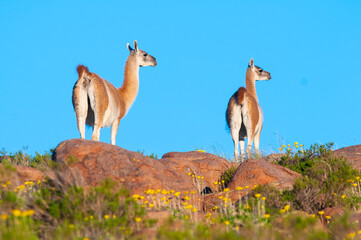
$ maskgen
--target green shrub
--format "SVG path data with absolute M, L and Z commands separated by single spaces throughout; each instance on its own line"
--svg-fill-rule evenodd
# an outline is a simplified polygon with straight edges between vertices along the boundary
M 220 178 L 221 182 L 225 185 L 223 186 L 227 186 L 229 182 L 230 182 L 236 171 L 238 166 L 232 165 L 232 166 L 225 170 L 222 174 Z
M 23 153 L 21 150 L 17 152 L 13 153 L 8 153 L 3 149 L 0 153 L 0 159 L 2 163 L 6 163 L 14 165 L 22 165 L 24 166 L 36 168 L 42 170 L 46 170 L 53 167 L 55 163 L 52 160 L 52 154 L 54 150 L 55 149 L 52 149 L 48 152 L 43 153 L 45 154 L 41 154 L 38 152 L 36 152 L 35 156 L 28 155 L 27 153 Z M 26 150 L 26 148 L 23 149 Z
M 304 150 L 296 144 L 296 152 L 288 146 L 285 155 L 280 158 L 279 164 L 302 174 L 302 177 L 295 180 L 293 190 L 289 192 L 293 201 L 293 205 L 298 209 L 300 209 L 310 213 L 315 213 L 328 207 L 348 204 L 352 206 L 357 206 L 361 199 L 353 194 L 352 201 L 343 198 L 340 196 L 345 196 L 350 192 L 355 192 L 352 185 L 353 179 L 359 175 L 358 171 L 352 168 L 351 164 L 342 157 L 335 157 L 333 154 L 331 149 L 333 145 L 331 142 L 325 145 L 321 145 L 315 144 L 311 146 L 309 150 Z

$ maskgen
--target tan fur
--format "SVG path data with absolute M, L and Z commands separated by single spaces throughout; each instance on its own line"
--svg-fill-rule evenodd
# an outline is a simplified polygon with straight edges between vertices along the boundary
M 100 129 L 104 127 L 112 126 L 111 135 L 111 141 L 114 145 L 120 119 L 121 119 L 125 116 L 137 96 L 139 85 L 139 66 L 156 66 L 156 59 L 137 48 L 137 43 L 135 40 L 134 44 L 136 49 L 132 49 L 128 43 L 128 47 L 130 54 L 127 60 L 124 72 L 124 79 L 123 86 L 118 89 L 95 73 L 89 72 L 88 68 L 83 65 L 79 65 L 77 69 L 79 77 L 74 86 L 72 100 L 77 119 L 77 123 L 81 138 L 85 139 L 85 124 L 93 127 L 93 132 L 92 139 L 98 141 L 99 141 Z
M 250 64 L 251 64 L 248 68 L 246 74 L 246 88 L 240 87 L 231 97 L 227 106 L 226 117 L 227 124 L 231 132 L 232 138 L 235 145 L 235 159 L 238 160 L 238 140 L 241 147 L 242 155 L 244 150 L 244 139 L 248 137 L 247 150 L 247 155 L 250 155 L 253 139 L 255 142 L 256 153 L 258 154 L 258 149 L 260 134 L 263 126 L 263 116 L 258 101 L 255 84 L 255 80 L 269 80 L 271 77 L 269 73 L 254 65 L 253 63 L 253 59 L 251 59 Z

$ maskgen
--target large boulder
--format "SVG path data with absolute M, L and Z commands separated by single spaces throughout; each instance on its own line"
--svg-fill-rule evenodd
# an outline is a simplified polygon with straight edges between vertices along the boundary
M 202 191 L 207 192 L 211 189 L 214 182 L 219 181 L 222 174 L 234 164 L 220 157 L 207 153 L 195 151 L 189 152 L 172 152 L 164 154 L 162 158 L 159 162 L 173 169 L 182 175 L 187 175 L 192 174 L 187 178 L 191 178 L 194 183 Z
M 27 182 L 34 181 L 40 181 L 44 180 L 45 176 L 45 175 L 42 171 L 33 168 L 20 165 L 15 165 L 1 164 L 0 162 L 0 183 L 4 184 L 5 183 L 10 182 L 12 186 L 17 187 L 15 186 L 19 186 Z
M 188 175 L 182 174 L 178 172 L 157 160 L 145 156 L 139 153 L 126 150 L 117 146 L 112 145 L 100 142 L 78 139 L 72 139 L 63 142 L 58 145 L 54 151 L 53 159 L 65 167 L 64 174 L 81 186 L 94 186 L 108 178 L 115 180 L 120 185 L 131 191 L 132 194 L 140 194 L 149 189 L 161 189 L 181 191 L 197 191 Z
M 247 186 L 252 187 L 255 185 L 260 185 L 271 184 L 279 188 L 283 189 L 287 188 L 288 189 L 292 188 L 295 178 L 300 177 L 300 174 L 289 169 L 275 164 L 270 163 L 266 161 L 258 159 L 259 160 L 251 159 L 240 164 L 231 180 L 228 185 L 228 188 L 234 189 L 238 186 L 243 187 Z
M 54 151 L 53 159 L 64 166 L 63 171 L 67 179 L 81 186 L 94 186 L 108 178 L 115 180 L 119 184 L 131 191 L 132 194 L 138 194 L 150 189 L 162 189 L 180 191 L 195 191 L 198 193 L 207 188 L 210 189 L 212 183 L 218 180 L 223 172 L 232 165 L 231 163 L 224 159 L 211 154 L 196 151 L 183 153 L 177 152 L 167 153 L 159 160 L 147 157 L 139 153 L 126 150 L 120 147 L 100 142 L 78 139 L 72 139 L 60 143 Z
M 342 156 L 346 157 L 348 162 L 349 161 L 352 165 L 353 167 L 359 170 L 361 170 L 361 145 L 356 145 L 352 146 L 346 147 L 334 151 L 334 155 L 339 157 Z
M 259 159 L 250 159 L 240 164 L 230 182 L 228 183 L 227 188 L 229 188 L 229 192 L 224 192 L 216 193 L 209 195 L 204 198 L 204 208 L 210 209 L 222 202 L 222 199 L 219 199 L 225 197 L 229 199 L 233 202 L 237 201 L 250 192 L 255 185 L 260 185 L 271 184 L 281 189 L 289 189 L 293 187 L 294 180 L 302 175 L 298 173 L 281 166 L 271 163 L 265 160 Z M 242 189 L 237 190 L 237 187 L 242 187 Z

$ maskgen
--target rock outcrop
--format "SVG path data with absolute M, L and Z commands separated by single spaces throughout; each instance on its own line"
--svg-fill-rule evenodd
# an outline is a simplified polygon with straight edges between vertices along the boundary
M 0 182 L 3 183 L 10 182 L 13 187 L 16 187 L 21 185 L 25 182 L 32 181 L 40 181 L 44 180 L 45 176 L 45 174 L 39 170 L 33 168 L 20 165 L 5 165 L 0 163 Z
M 353 146 L 345 147 L 334 151 L 334 155 L 337 156 L 343 156 L 347 158 L 347 161 L 349 161 L 355 169 L 361 170 L 361 145 L 355 145 Z
M 257 160 L 251 159 L 242 163 L 237 169 L 233 177 L 227 186 L 231 189 L 235 189 L 237 186 L 247 186 L 251 187 L 257 185 L 271 184 L 282 189 L 287 188 L 289 189 L 292 188 L 295 178 L 300 177 L 300 174 L 289 169 L 275 164 L 270 163 L 266 161 L 257 159 Z
M 207 153 L 197 152 L 178 153 L 178 152 L 167 153 L 159 160 L 147 157 L 139 153 L 126 150 L 119 147 L 104 143 L 87 140 L 75 139 L 62 142 L 58 145 L 54 152 L 53 159 L 64 166 L 66 166 L 64 172 L 68 178 L 82 186 L 94 186 L 108 178 L 115 180 L 118 184 L 131 191 L 132 194 L 138 194 L 150 189 L 162 189 L 178 191 L 193 191 L 200 192 L 204 188 L 209 187 L 213 182 L 218 180 L 223 172 L 232 164 L 224 159 Z

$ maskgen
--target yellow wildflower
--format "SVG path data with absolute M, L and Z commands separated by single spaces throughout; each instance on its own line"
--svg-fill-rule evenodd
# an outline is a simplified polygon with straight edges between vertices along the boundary
M 355 186 L 353 187 L 357 187 L 357 183 L 355 183 L 351 185 Z
M 311 217 L 315 218 L 317 216 L 314 214 L 312 214 Z
M 6 214 L 2 214 L 1 217 L 2 220 L 6 220 L 8 217 L 8 215 Z
M 152 204 L 149 204 L 149 207 L 152 208 L 154 207 L 154 204 L 150 203 Z
M 290 205 L 286 205 L 284 208 L 286 212 L 287 211 L 290 209 Z
M 325 216 L 326 219 L 331 219 L 331 216 Z
M 113 219 L 117 218 L 116 217 L 115 213 L 114 215 L 113 213 Z
M 195 191 L 191 191 L 191 194 L 195 194 L 197 192 Z
M 193 174 L 189 172 L 188 175 L 191 176 Z
M 285 213 L 285 209 L 280 209 L 280 213 Z
M 229 225 L 230 223 L 230 221 L 225 221 L 225 223 L 224 221 L 225 225 Z
M 185 200 L 187 201 L 191 199 L 190 198 L 189 196 L 185 196 L 184 199 Z
M 206 216 L 206 218 L 209 218 L 213 215 L 211 213 L 207 213 Z
M 323 215 L 324 213 L 324 211 L 319 211 L 318 213 L 319 215 Z
M 141 218 L 137 217 L 135 219 L 136 222 L 140 222 L 141 220 Z
M 216 206 L 212 208 L 214 209 L 212 210 L 217 210 L 218 208 L 218 206 Z
M 89 240 L 89 238 L 85 237 L 81 240 Z
M 131 197 L 136 200 L 140 198 L 141 197 L 137 194 L 135 194 Z
M 259 193 L 255 194 L 256 199 L 257 198 L 260 198 L 262 196 L 260 195 L 262 194 Z
M 179 197 L 180 193 L 181 192 L 178 192 L 174 193 L 174 196 Z
M 247 189 L 249 188 L 249 187 L 248 185 L 243 188 Z
M 74 228 L 76 226 L 73 224 L 69 224 L 68 227 L 70 228 Z
M 185 209 L 192 209 L 193 207 L 194 206 L 190 204 L 186 206 L 185 205 Z
M 243 187 L 238 187 L 240 186 L 236 187 L 236 190 L 241 191 L 239 190 L 243 190 Z
M 167 193 L 167 192 L 164 188 L 161 193 L 164 195 L 168 194 Z
M 231 190 L 228 188 L 226 188 L 222 191 L 225 192 L 229 192 Z
M 104 216 L 105 219 L 109 219 L 109 215 L 107 214 L 105 215 Z
M 347 196 L 344 195 L 342 195 L 341 198 L 343 199 Z
M 270 214 L 266 214 L 265 213 L 264 218 L 266 218 L 266 219 L 270 217 Z
M 148 189 L 146 192 L 146 194 L 154 194 L 156 192 L 152 189 Z
M 265 201 L 266 199 L 266 197 L 262 197 L 262 200 Z
M 192 211 L 193 212 L 197 212 L 198 211 L 197 208 L 193 208 Z
M 36 212 L 34 210 L 30 209 L 31 210 L 27 210 L 22 212 L 22 216 L 26 217 L 27 216 L 31 216 Z
M 12 209 L 12 214 L 15 216 L 20 216 L 21 215 L 21 211 L 18 209 L 14 209 L 13 211 Z
M 356 235 L 356 232 L 352 232 L 352 233 L 347 234 L 347 239 L 354 239 Z
M 213 183 L 216 185 L 219 183 L 217 181 Z

